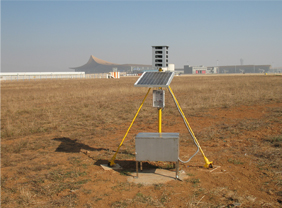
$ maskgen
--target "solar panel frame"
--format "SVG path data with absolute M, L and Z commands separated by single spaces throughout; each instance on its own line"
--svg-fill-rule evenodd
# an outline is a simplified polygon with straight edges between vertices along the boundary
M 168 87 L 170 84 L 174 76 L 174 72 L 144 72 L 136 82 L 134 85 L 134 86 L 139 87 L 151 87 L 149 88 L 158 87 Z

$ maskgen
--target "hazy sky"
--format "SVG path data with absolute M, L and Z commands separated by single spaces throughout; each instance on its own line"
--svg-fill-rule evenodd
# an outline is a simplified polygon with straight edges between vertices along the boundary
M 185 64 L 212 66 L 217 64 L 217 59 L 219 65 L 229 65 L 240 64 L 240 59 L 244 59 L 244 64 L 270 64 L 276 67 L 282 67 L 282 1 L 169 1 L 130 1 L 1 1 L 1 71 L 71 71 L 69 67 L 81 66 L 86 63 L 91 55 L 110 62 L 122 64 L 130 63 L 139 64 L 152 64 L 152 45 L 169 45 L 169 63 L 174 63 L 176 68 L 183 68 Z

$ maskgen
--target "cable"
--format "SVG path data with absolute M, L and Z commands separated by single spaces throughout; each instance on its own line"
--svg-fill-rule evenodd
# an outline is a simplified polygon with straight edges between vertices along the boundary
M 183 161 L 179 158 L 178 158 L 180 162 L 184 163 L 188 163 L 199 151 L 199 146 L 197 142 L 196 141 L 194 134 L 190 129 L 183 114 L 181 113 L 183 113 L 181 109 L 180 110 L 179 105 L 174 95 L 171 90 L 170 85 L 168 88 L 170 93 L 172 96 L 178 110 L 181 116 L 182 117 L 186 127 L 188 130 L 193 139 L 194 142 L 197 147 L 197 151 L 186 161 Z

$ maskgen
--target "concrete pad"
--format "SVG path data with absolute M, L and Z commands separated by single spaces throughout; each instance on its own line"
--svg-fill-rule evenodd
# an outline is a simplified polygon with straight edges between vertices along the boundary
M 168 182 L 176 180 L 175 175 L 176 177 L 176 172 L 163 169 L 152 169 L 148 170 L 143 170 L 143 172 L 138 172 L 138 178 L 136 178 L 136 172 L 130 174 L 132 175 L 130 177 L 129 175 L 127 181 L 133 183 L 147 185 L 159 184 Z M 182 180 L 186 179 L 190 176 L 186 175 L 185 171 L 179 171 L 179 179 Z
M 108 164 L 101 164 L 100 166 L 105 170 L 121 170 L 122 168 L 119 164 L 115 164 L 113 167 L 109 167 Z

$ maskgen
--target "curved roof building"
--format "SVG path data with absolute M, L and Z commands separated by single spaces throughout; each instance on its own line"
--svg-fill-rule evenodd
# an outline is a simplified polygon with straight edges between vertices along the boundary
M 105 73 L 112 72 L 115 67 L 119 72 L 125 71 L 132 71 L 136 68 L 140 68 L 140 70 L 148 70 L 152 69 L 152 66 L 150 65 L 130 64 L 118 64 L 109 62 L 98 58 L 91 55 L 87 63 L 83 65 L 78 67 L 73 67 L 69 69 L 75 69 L 75 72 L 84 72 L 87 74 L 101 73 Z

